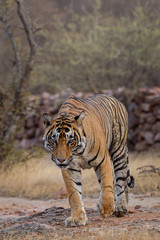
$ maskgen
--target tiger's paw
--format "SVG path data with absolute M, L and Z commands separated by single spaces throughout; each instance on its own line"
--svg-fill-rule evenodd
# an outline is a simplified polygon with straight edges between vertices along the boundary
M 73 227 L 82 226 L 86 225 L 87 221 L 88 220 L 86 214 L 84 213 L 80 213 L 78 217 L 74 216 L 76 217 L 70 217 L 66 219 L 65 224 L 66 227 Z
M 104 218 L 110 216 L 111 216 L 114 211 L 114 199 L 113 197 L 110 197 L 106 198 L 104 201 L 102 197 L 102 199 L 98 204 L 98 208 L 101 216 Z
M 123 217 L 127 212 L 127 202 L 125 198 L 125 196 L 121 196 L 123 197 L 120 199 L 119 198 L 116 204 L 114 215 L 117 217 Z
M 115 210 L 114 215 L 117 217 L 123 217 L 127 212 L 127 208 L 126 207 L 122 205 L 121 207 L 117 206 Z

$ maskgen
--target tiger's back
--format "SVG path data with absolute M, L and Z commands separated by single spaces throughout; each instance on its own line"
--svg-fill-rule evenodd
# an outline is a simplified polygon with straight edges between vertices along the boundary
M 67 115 L 69 116 L 73 116 L 73 117 L 80 113 L 81 111 L 85 111 L 85 115 L 89 117 L 87 118 L 92 118 L 92 122 L 94 121 L 101 125 L 102 128 L 106 137 L 106 140 L 108 148 L 110 151 L 112 155 L 113 151 L 113 148 L 115 149 L 118 144 L 119 141 L 123 141 L 121 143 L 125 142 L 127 138 L 128 126 L 128 115 L 125 106 L 119 101 L 115 98 L 114 97 L 103 94 L 97 94 L 99 95 L 92 96 L 85 99 L 81 100 L 73 96 L 70 97 L 62 106 L 59 112 L 59 116 Z

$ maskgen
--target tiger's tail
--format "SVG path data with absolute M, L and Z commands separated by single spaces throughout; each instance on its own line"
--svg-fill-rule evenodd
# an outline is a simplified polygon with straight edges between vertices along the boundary
M 130 176 L 129 182 L 127 183 L 128 187 L 133 188 L 135 185 L 135 181 L 133 176 Z

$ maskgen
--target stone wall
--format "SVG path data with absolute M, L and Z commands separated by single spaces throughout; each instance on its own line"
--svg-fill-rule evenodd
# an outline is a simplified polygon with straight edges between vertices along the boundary
M 129 129 L 128 140 L 133 149 L 138 150 L 146 150 L 151 147 L 160 148 L 160 88 L 156 87 L 151 89 L 141 88 L 134 97 L 128 108 L 129 116 Z
M 157 148 L 160 147 L 160 88 L 156 87 L 151 89 L 142 88 L 136 93 L 128 107 L 129 119 L 129 126 L 128 141 L 130 149 L 139 151 L 144 150 L 153 147 Z M 65 100 L 72 94 L 78 97 L 83 98 L 93 95 L 90 93 L 84 94 L 81 92 L 73 93 L 72 89 L 66 89 L 60 93 L 52 95 L 46 92 L 43 93 L 39 96 L 30 96 L 29 101 L 24 127 L 24 132 L 17 135 L 19 142 L 19 147 L 29 148 L 29 147 L 37 145 L 42 145 L 42 138 L 45 128 L 41 119 L 41 115 L 46 112 L 48 112 L 55 117 L 57 114 L 60 107 Z M 104 90 L 104 93 L 114 96 L 123 102 L 127 101 L 125 100 L 126 96 L 124 93 L 125 89 L 120 88 L 115 91 L 109 90 Z

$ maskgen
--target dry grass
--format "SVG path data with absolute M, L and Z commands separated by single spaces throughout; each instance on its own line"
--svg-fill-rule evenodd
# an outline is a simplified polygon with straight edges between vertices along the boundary
M 6 170 L 3 166 L 0 170 L 0 195 L 11 196 L 27 197 L 32 199 L 37 198 L 45 198 L 49 199 L 51 198 L 55 198 L 58 191 L 61 187 L 64 187 L 64 183 L 62 177 L 60 169 L 55 166 L 50 159 L 50 155 L 46 154 L 44 158 L 33 158 L 25 162 L 18 163 L 11 168 Z M 135 193 L 146 193 L 152 191 L 157 191 L 160 186 L 160 176 L 153 174 L 148 174 L 144 176 L 139 177 L 136 169 L 141 166 L 151 164 L 156 167 L 160 167 L 160 153 L 150 152 L 148 153 L 139 154 L 135 153 L 131 154 L 130 159 L 130 163 L 131 173 L 135 178 L 136 183 L 135 187 L 132 191 Z M 82 184 L 83 188 L 83 195 L 93 195 L 98 196 L 99 190 L 99 185 L 95 174 L 93 169 L 89 170 L 85 170 L 82 172 L 83 180 Z
M 89 230 L 85 231 L 77 232 L 70 231 L 72 232 L 66 231 L 66 233 L 64 229 L 64 234 L 62 234 L 62 235 L 57 232 L 44 235 L 35 233 L 24 235 L 23 237 L 17 236 L 18 235 L 8 237 L 4 237 L 3 240 L 9 240 L 13 239 L 18 240 L 43 240 L 45 239 L 50 240 L 54 239 L 59 240 L 57 239 L 69 240 L 74 239 L 79 240 L 83 239 L 84 240 L 94 239 L 99 240 L 145 240 L 159 240 L 160 234 L 158 232 L 145 229 L 141 229 L 141 231 L 138 227 L 137 229 L 117 230 L 113 229 L 114 230 L 102 230 L 100 229 L 98 233 L 94 233 Z
M 130 159 L 131 176 L 132 175 L 133 175 L 135 179 L 135 187 L 133 188 L 133 192 L 136 194 L 142 193 L 145 194 L 148 192 L 152 192 L 153 191 L 158 192 L 160 189 L 160 175 L 159 175 L 155 173 L 147 173 L 139 174 L 139 171 L 137 171 L 137 168 L 147 165 L 153 165 L 156 167 L 160 167 L 160 152 L 151 151 L 149 152 L 142 153 L 136 154 L 138 153 L 132 153 Z
M 134 230 L 126 229 L 128 230 L 117 231 L 113 230 L 105 231 L 101 231 L 97 234 L 96 239 L 97 240 L 105 240 L 109 239 L 124 240 L 158 240 L 160 236 L 160 234 L 156 232 L 149 232 L 149 231 L 145 229 L 144 230 L 136 229 L 138 230 L 132 229 Z
M 56 195 L 58 189 L 64 185 L 60 169 L 54 166 L 48 156 L 46 156 L 45 159 L 31 159 L 24 163 L 19 163 L 15 165 L 14 164 L 10 170 L 10 168 L 5 171 L 2 168 L 0 171 L 0 194 L 3 195 L 11 196 L 28 197 L 32 199 L 37 198 L 54 198 Z

